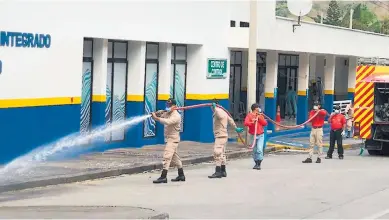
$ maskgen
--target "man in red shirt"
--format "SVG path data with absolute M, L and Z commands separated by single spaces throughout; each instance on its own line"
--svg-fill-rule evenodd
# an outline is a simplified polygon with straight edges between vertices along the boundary
M 327 153 L 326 159 L 332 159 L 332 155 L 334 150 L 335 142 L 336 141 L 337 143 L 339 160 L 344 158 L 343 154 L 344 152 L 342 144 L 342 139 L 345 133 L 346 124 L 346 120 L 345 116 L 340 113 L 340 106 L 338 105 L 336 106 L 335 107 L 335 113 L 331 114 L 330 119 L 329 117 L 329 122 L 331 126 L 330 137 L 330 145 L 329 149 Z
M 259 105 L 255 103 L 256 104 L 252 104 L 251 109 L 252 110 L 246 117 L 243 125 L 249 128 L 249 134 L 253 136 L 253 142 L 255 137 L 255 139 L 256 143 L 253 150 L 253 158 L 255 162 L 255 167 L 254 165 L 253 169 L 261 170 L 261 163 L 263 159 L 264 137 L 264 128 L 267 124 L 267 122 L 261 112 Z
M 319 101 L 315 101 L 313 108 L 313 110 L 311 110 L 309 114 L 309 118 L 315 117 L 311 120 L 312 129 L 310 135 L 309 157 L 305 160 L 301 162 L 306 163 L 312 163 L 312 157 L 314 153 L 314 146 L 316 145 L 318 148 L 318 156 L 316 162 L 317 163 L 321 163 L 321 158 L 323 150 L 323 127 L 325 118 L 327 114 L 327 111 L 323 109 L 319 109 L 321 108 Z

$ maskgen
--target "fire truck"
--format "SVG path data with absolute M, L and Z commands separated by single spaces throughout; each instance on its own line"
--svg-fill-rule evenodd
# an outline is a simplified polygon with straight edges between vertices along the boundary
M 357 68 L 355 92 L 354 95 L 354 138 L 359 138 L 364 139 L 364 148 L 367 149 L 370 155 L 389 155 L 389 60 L 378 60 L 367 62 L 360 59 L 360 63 Z

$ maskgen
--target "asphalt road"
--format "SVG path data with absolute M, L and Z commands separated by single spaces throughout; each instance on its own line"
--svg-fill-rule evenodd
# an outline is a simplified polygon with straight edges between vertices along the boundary
M 382 219 L 389 218 L 389 177 L 388 173 L 389 157 L 356 156 L 360 150 L 346 151 L 344 160 L 335 159 L 325 160 L 320 164 L 301 164 L 306 155 L 289 153 L 283 153 L 267 156 L 263 163 L 263 169 L 259 171 L 251 169 L 253 165 L 251 159 L 245 159 L 230 161 L 227 168 L 228 177 L 221 179 L 208 179 L 207 176 L 212 173 L 214 168 L 212 164 L 203 164 L 185 168 L 188 182 L 153 185 L 151 181 L 159 176 L 159 172 L 142 174 L 56 186 L 0 194 L 0 206 L 62 205 L 83 206 L 100 206 L 109 205 L 145 207 L 169 213 L 171 218 L 222 218 L 226 219 L 239 218 L 268 218 L 321 219 L 325 218 L 360 219 L 366 218 L 373 219 Z M 175 177 L 177 171 L 173 170 L 168 174 L 170 178 Z

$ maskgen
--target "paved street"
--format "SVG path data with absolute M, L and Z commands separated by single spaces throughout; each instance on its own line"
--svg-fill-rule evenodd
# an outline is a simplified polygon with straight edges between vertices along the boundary
M 211 180 L 206 177 L 213 171 L 213 164 L 202 164 L 186 168 L 187 182 L 183 183 L 171 183 L 160 185 L 154 185 L 150 182 L 159 175 L 159 171 L 154 173 L 147 173 L 128 176 L 55 186 L 0 194 L 0 206 L 36 206 L 45 205 L 98 206 L 109 205 L 143 207 L 169 213 L 171 218 L 297 218 L 351 218 L 355 219 L 368 218 L 389 218 L 389 177 L 388 173 L 389 161 L 388 157 L 357 156 L 359 150 L 346 151 L 345 160 L 324 160 L 322 164 L 301 164 L 306 155 L 293 153 L 282 153 L 272 154 L 266 157 L 261 171 L 252 170 L 252 159 L 242 159 L 228 162 L 228 178 Z M 175 177 L 176 170 L 170 172 L 169 177 Z

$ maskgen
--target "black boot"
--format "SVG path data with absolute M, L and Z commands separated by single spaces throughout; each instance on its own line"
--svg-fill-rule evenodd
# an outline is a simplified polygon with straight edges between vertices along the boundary
M 168 170 L 163 169 L 161 176 L 156 180 L 155 180 L 152 182 L 156 184 L 161 183 L 167 183 L 167 174 Z
M 185 176 L 183 170 L 183 168 L 178 168 L 178 175 L 175 179 L 171 179 L 172 182 L 185 181 Z
M 330 155 L 328 155 L 324 158 L 327 159 L 332 159 L 332 156 Z
M 211 178 L 222 178 L 221 167 L 220 166 L 216 166 L 215 173 L 210 176 L 207 177 Z
M 225 165 L 221 165 L 221 171 L 222 177 L 227 177 L 226 168 L 226 166 Z
M 310 158 L 305 159 L 307 160 L 302 161 L 302 163 L 312 163 L 312 159 Z
M 254 162 L 257 164 L 253 167 L 253 169 L 260 170 L 261 169 L 260 165 L 261 165 L 262 160 L 258 160 Z
M 321 163 L 321 159 L 319 158 L 317 158 L 316 163 Z
M 343 160 L 344 158 L 344 156 L 343 155 L 339 155 L 339 159 Z
M 258 163 L 258 168 L 256 169 L 261 170 L 261 166 L 262 160 L 259 160 Z

